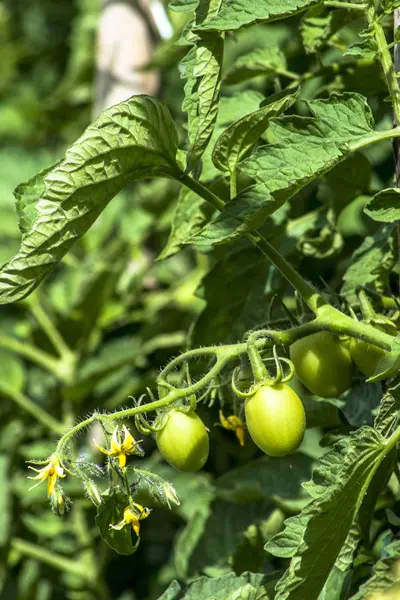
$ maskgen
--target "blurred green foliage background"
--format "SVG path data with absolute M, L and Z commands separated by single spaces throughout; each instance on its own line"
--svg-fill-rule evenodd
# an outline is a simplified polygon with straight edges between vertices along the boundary
M 372 413 L 380 398 L 380 386 L 360 383 L 352 389 L 346 402 L 316 399 L 304 393 L 310 427 L 300 452 L 279 462 L 264 458 L 249 441 L 242 451 L 233 434 L 212 426 L 218 419 L 217 407 L 199 409 L 211 432 L 211 455 L 205 471 L 197 475 L 178 474 L 161 462 L 150 437 L 143 441 L 147 456 L 139 462 L 174 483 L 182 502 L 175 510 L 156 509 L 142 525 L 142 543 L 136 555 L 123 557 L 114 554 L 101 539 L 94 525 L 94 509 L 77 483 L 67 479 L 64 487 L 75 505 L 63 519 L 50 513 L 42 486 L 28 493 L 26 460 L 50 456 L 59 432 L 95 409 L 112 410 L 151 388 L 159 369 L 186 346 L 189 330 L 195 345 L 238 341 L 246 330 L 268 320 L 268 303 L 276 292 L 293 306 L 293 295 L 284 280 L 247 243 L 200 251 L 170 243 L 167 260 L 155 261 L 166 246 L 180 186 L 172 180 L 136 182 L 113 200 L 89 232 L 29 299 L 0 310 L 0 600 L 152 600 L 158 598 L 174 577 L 184 582 L 199 574 L 217 575 L 250 571 L 270 573 L 282 565 L 262 551 L 265 542 L 282 527 L 283 518 L 300 510 L 307 498 L 300 484 L 309 478 L 313 461 L 325 451 L 318 443 L 326 430 L 341 426 L 350 428 L 372 423 Z M 0 9 L 0 262 L 6 262 L 16 250 L 20 239 L 12 192 L 14 187 L 57 160 L 91 121 L 95 73 L 95 41 L 100 8 L 98 0 L 55 2 L 51 0 L 1 0 Z M 345 20 L 324 38 L 302 16 L 229 35 L 225 45 L 223 96 L 214 140 L 227 125 L 253 109 L 260 99 L 291 83 L 286 73 L 314 74 L 305 78 L 294 112 L 308 114 L 304 99 L 323 97 L 334 91 L 357 91 L 367 96 L 379 127 L 390 126 L 391 116 L 379 67 L 375 62 L 342 55 L 344 49 L 356 40 L 363 23 Z M 306 277 L 338 294 L 344 273 L 365 237 L 374 235 L 377 227 L 361 210 L 375 192 L 393 182 L 392 149 L 388 142 L 355 154 L 322 179 L 301 191 L 264 226 L 268 236 Z M 161 94 L 181 128 L 183 141 L 186 119 L 181 109 L 183 93 L 178 64 L 185 51 L 174 45 L 183 23 L 171 14 L 175 39 L 159 43 L 152 64 L 162 70 Z M 55 327 L 78 359 L 69 374 L 49 372 L 40 359 L 40 351 L 58 360 L 51 328 Z M 80 438 L 74 451 L 101 464 L 103 460 L 92 443 L 92 430 Z M 226 182 L 219 180 L 208 150 L 203 159 L 202 178 L 226 192 Z M 378 290 L 396 289 L 395 274 L 384 271 L 373 282 Z M 52 426 L 37 418 L 37 406 L 56 419 Z M 233 399 L 229 389 L 221 388 L 222 400 L 230 407 Z M 276 305 L 272 318 L 285 320 L 285 313 Z M 388 503 L 396 504 L 393 491 L 388 491 Z

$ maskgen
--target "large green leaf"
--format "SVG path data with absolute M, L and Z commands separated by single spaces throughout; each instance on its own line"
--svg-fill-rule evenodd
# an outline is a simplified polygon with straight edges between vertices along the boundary
M 181 574 L 190 575 L 201 573 L 212 574 L 229 570 L 233 556 L 243 541 L 245 532 L 251 527 L 260 527 L 263 521 L 267 519 L 271 511 L 271 504 L 265 501 L 249 502 L 244 505 L 218 500 L 212 504 L 208 515 L 195 516 L 180 538 L 176 550 L 176 556 L 181 568 Z M 258 561 L 256 555 L 252 563 L 250 558 L 249 568 L 256 570 Z M 187 573 L 182 573 L 182 568 L 187 560 Z M 280 530 L 281 521 L 274 533 Z M 264 544 L 260 543 L 260 552 Z M 186 553 L 184 557 L 180 556 L 184 552 Z
M 296 91 L 280 93 L 267 99 L 258 110 L 249 114 L 235 122 L 223 132 L 216 142 L 214 147 L 212 156 L 215 166 L 224 172 L 228 171 L 232 172 L 237 163 L 241 161 L 266 129 L 270 120 L 286 111 L 296 101 L 297 95 Z
M 177 132 L 167 108 L 158 100 L 144 96 L 136 96 L 107 110 L 93 123 L 67 152 L 65 158 L 51 169 L 44 171 L 26 184 L 17 188 L 17 205 L 23 235 L 19 251 L 0 271 L 0 303 L 7 303 L 19 300 L 29 294 L 89 228 L 116 193 L 132 180 L 156 176 L 179 177 L 180 171 L 175 158 L 177 150 Z
M 205 182 L 212 180 L 221 175 L 220 171 L 215 167 L 212 158 L 213 149 L 220 135 L 235 122 L 249 114 L 258 110 L 264 98 L 262 94 L 255 90 L 246 90 L 234 93 L 232 96 L 221 96 L 219 103 L 219 107 L 216 125 L 211 140 L 202 157 L 202 161 L 201 180 Z
M 317 598 L 322 589 L 348 535 L 372 477 L 386 455 L 385 442 L 384 438 L 372 428 L 361 428 L 352 436 L 337 443 L 332 450 L 320 459 L 313 474 L 313 479 L 306 486 L 313 500 L 300 514 L 287 520 L 285 530 L 270 541 L 266 548 L 274 555 L 292 559 L 289 567 L 276 586 L 276 600 L 301 600 L 305 598 Z
M 185 97 L 182 108 L 188 113 L 188 130 L 190 146 L 187 161 L 187 171 L 191 171 L 201 157 L 210 140 L 216 123 L 221 83 L 221 78 L 224 42 L 224 35 L 215 31 L 209 32 L 189 33 L 189 39 L 193 44 L 182 62 L 183 70 L 183 76 L 186 80 L 185 87 Z M 221 5 L 221 0 L 200 0 L 199 6 L 196 8 L 194 25 L 201 25 L 217 14 Z
M 374 428 L 387 437 L 392 433 L 393 433 L 397 426 L 400 413 L 400 389 L 397 385 L 396 387 L 390 388 L 383 397 L 380 404 L 379 411 L 374 422 Z
M 332 94 L 328 100 L 316 100 L 308 103 L 313 116 L 309 117 L 290 116 L 281 118 L 270 123 L 272 143 L 262 147 L 252 156 L 241 164 L 240 170 L 265 187 L 265 193 L 272 195 L 275 201 L 275 210 L 305 185 L 332 168 L 356 148 L 351 146 L 362 145 L 363 141 L 367 144 L 373 140 L 373 117 L 365 98 L 358 94 Z
M 26 233 L 29 230 L 36 219 L 37 215 L 36 205 L 46 190 L 45 180 L 47 175 L 62 162 L 60 161 L 50 166 L 43 169 L 29 180 L 20 184 L 15 188 L 14 193 L 16 207 L 19 223 L 19 227 L 22 234 Z
M 256 48 L 240 56 L 231 67 L 224 78 L 225 85 L 235 84 L 261 75 L 274 77 L 279 74 L 285 71 L 286 67 L 286 61 L 284 53 L 275 45 L 262 48 Z
M 303 187 L 330 170 L 359 146 L 370 143 L 374 135 L 372 113 L 364 97 L 358 94 L 333 95 L 327 100 L 318 100 L 308 103 L 313 116 L 309 117 L 290 116 L 270 121 L 269 131 L 273 142 L 261 147 L 249 158 L 238 164 L 238 170 L 253 179 L 256 183 L 240 192 L 215 221 L 206 226 L 205 230 L 196 236 L 196 242 L 201 239 L 202 243 L 215 244 L 226 243 L 257 228 L 272 214 Z
M 264 186 L 253 186 L 226 204 L 222 213 L 217 215 L 217 217 L 187 241 L 188 243 L 212 245 L 225 244 L 239 238 L 261 226 L 270 215 L 272 198 L 268 198 L 263 192 Z
M 312 461 L 308 456 L 298 453 L 289 457 L 276 459 L 269 457 L 263 457 L 249 462 L 244 466 L 232 470 L 218 478 L 216 482 L 216 494 L 218 498 L 241 503 L 258 500 L 269 500 L 276 501 L 278 505 L 292 505 L 298 501 L 299 496 L 305 499 L 306 495 L 302 488 L 302 484 L 310 478 Z
M 225 31 L 234 30 L 257 23 L 265 23 L 285 18 L 307 9 L 311 6 L 320 2 L 320 0 L 261 0 L 257 2 L 250 0 L 232 0 L 225 4 L 218 14 L 197 29 L 204 30 L 216 30 Z
M 247 329 L 255 326 L 267 318 L 267 306 L 262 301 L 267 275 L 267 264 L 264 257 L 254 248 L 243 248 L 239 246 L 232 252 L 227 255 L 207 274 L 202 283 L 207 306 L 197 320 L 193 334 L 193 346 L 209 345 L 217 343 L 236 343 L 242 336 Z

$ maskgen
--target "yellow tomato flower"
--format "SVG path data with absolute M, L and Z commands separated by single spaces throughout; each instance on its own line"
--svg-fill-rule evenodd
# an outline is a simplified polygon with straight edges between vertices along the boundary
M 225 429 L 235 431 L 236 436 L 239 442 L 242 447 L 244 446 L 245 434 L 245 425 L 243 421 L 238 417 L 236 415 L 232 415 L 227 417 L 224 416 L 222 410 L 219 411 L 220 423 Z
M 127 507 L 124 511 L 123 518 L 120 523 L 114 525 L 110 524 L 110 527 L 117 530 L 120 530 L 127 525 L 131 525 L 134 532 L 139 538 L 140 528 L 140 521 L 148 517 L 151 511 L 151 509 L 142 506 L 136 503 L 131 504 L 133 505 Z
M 99 450 L 106 455 L 113 457 L 117 457 L 121 468 L 125 467 L 127 454 L 128 455 L 134 454 L 138 444 L 124 424 L 122 431 L 124 435 L 122 441 L 120 441 L 121 435 L 121 431 L 117 426 L 112 434 L 111 443 L 111 448 L 108 450 L 100 447 L 94 439 L 94 442 Z
M 62 467 L 58 458 L 52 458 L 48 464 L 41 469 L 37 469 L 29 465 L 28 469 L 29 468 L 37 472 L 37 475 L 32 477 L 28 477 L 29 479 L 38 480 L 38 482 L 29 489 L 33 489 L 42 483 L 47 480 L 47 492 L 49 497 L 55 489 L 56 483 L 58 478 L 65 478 L 64 470 Z

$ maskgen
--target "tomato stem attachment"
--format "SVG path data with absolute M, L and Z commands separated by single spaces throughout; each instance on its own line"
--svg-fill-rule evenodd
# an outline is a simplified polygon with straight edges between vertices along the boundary
M 260 383 L 264 382 L 270 378 L 269 374 L 265 366 L 262 358 L 256 346 L 251 338 L 249 338 L 248 343 L 248 347 L 247 352 L 251 366 L 253 377 L 255 383 Z
M 152 401 L 146 404 L 137 401 L 134 406 L 109 414 L 96 412 L 67 431 L 59 440 L 56 451 L 61 458 L 67 459 L 69 455 L 68 447 L 71 439 L 80 432 L 95 422 L 112 425 L 118 420 L 132 418 L 139 414 L 159 410 L 210 387 L 214 380 L 229 362 L 247 354 L 249 347 L 249 337 L 251 337 L 250 344 L 255 346 L 258 351 L 271 347 L 275 344 L 282 346 L 289 346 L 297 340 L 319 331 L 330 331 L 337 335 L 347 335 L 367 342 L 382 349 L 390 351 L 394 340 L 392 336 L 368 324 L 356 321 L 329 305 L 322 310 L 317 318 L 307 323 L 282 331 L 266 329 L 251 332 L 246 341 L 238 344 L 231 344 L 223 346 L 214 346 L 189 350 L 170 361 L 157 378 L 157 386 L 163 388 L 164 396 L 156 401 L 153 395 L 148 393 Z M 183 362 L 207 356 L 216 360 L 205 375 L 190 385 L 182 388 L 175 388 L 165 380 L 169 373 L 174 369 L 181 367 Z M 232 388 L 238 397 L 245 398 L 249 395 L 239 390 L 236 385 L 237 368 L 232 377 L 233 383 Z M 252 393 L 256 392 L 253 387 Z
M 134 418 L 135 422 L 135 426 L 138 431 L 143 434 L 148 435 L 151 433 L 154 433 L 160 429 L 153 426 L 145 419 L 144 415 L 140 414 L 136 414 Z

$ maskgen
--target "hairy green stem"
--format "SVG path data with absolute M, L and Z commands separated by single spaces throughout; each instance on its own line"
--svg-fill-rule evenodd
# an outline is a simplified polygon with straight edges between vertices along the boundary
M 164 397 L 158 400 L 109 414 L 95 413 L 72 428 L 62 436 L 57 445 L 56 454 L 62 457 L 66 446 L 75 435 L 96 421 L 110 425 L 118 420 L 131 418 L 139 414 L 158 410 L 198 392 L 210 384 L 225 366 L 230 361 L 238 358 L 248 352 L 248 342 L 238 344 L 201 348 L 186 352 L 173 359 L 163 370 L 157 379 L 157 385 L 163 386 L 169 390 Z M 288 346 L 297 340 L 322 330 L 327 330 L 337 334 L 347 335 L 361 339 L 389 351 L 393 340 L 391 336 L 378 330 L 371 326 L 355 321 L 329 305 L 325 305 L 316 319 L 305 324 L 293 327 L 285 331 L 265 330 L 264 338 L 254 340 L 254 346 L 259 350 L 275 345 Z M 175 388 L 168 383 L 166 378 L 171 370 L 192 358 L 197 358 L 201 356 L 214 356 L 216 361 L 207 374 L 197 381 L 181 389 Z
M 111 424 L 118 420 L 135 416 L 137 414 L 156 410 L 170 404 L 173 400 L 170 399 L 170 393 L 167 396 L 159 400 L 144 405 L 136 406 L 130 409 L 125 409 L 111 414 L 93 413 L 91 416 L 77 424 L 61 437 L 57 445 L 55 454 L 62 456 L 64 452 L 64 448 L 75 435 L 88 427 L 95 422 L 98 422 L 106 424 Z

